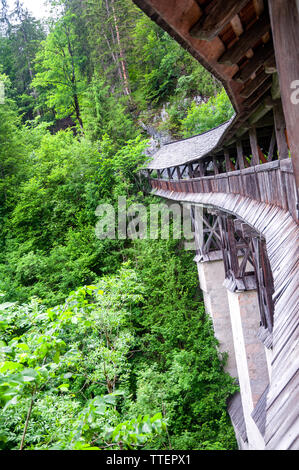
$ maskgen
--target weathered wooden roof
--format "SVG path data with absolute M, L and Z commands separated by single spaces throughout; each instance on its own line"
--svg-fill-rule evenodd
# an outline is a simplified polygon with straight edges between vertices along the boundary
M 167 144 L 161 147 L 154 155 L 152 160 L 147 165 L 147 169 L 160 169 L 160 170 L 171 167 L 185 164 L 205 157 L 215 149 L 225 133 L 235 119 L 235 116 L 228 121 L 217 127 L 211 130 L 192 137 Z
M 250 115 L 270 92 L 273 74 L 276 70 L 271 26 L 267 2 L 262 0 L 133 0 L 148 16 L 167 32 L 183 47 L 188 51 L 223 84 L 233 104 L 237 114 L 245 118 Z

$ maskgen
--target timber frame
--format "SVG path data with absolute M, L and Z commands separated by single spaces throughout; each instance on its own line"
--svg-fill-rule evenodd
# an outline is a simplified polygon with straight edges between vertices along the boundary
M 252 416 L 264 437 L 265 449 L 299 449 L 298 424 L 298 307 L 298 249 L 299 117 L 299 104 L 291 99 L 294 83 L 299 80 L 299 2 L 293 0 L 133 0 L 148 16 L 165 30 L 223 84 L 232 102 L 236 114 L 230 121 L 207 133 L 163 146 L 154 156 L 142 173 L 145 186 L 158 196 L 166 199 L 190 204 L 197 248 L 195 262 L 223 259 L 225 271 L 225 287 L 232 292 L 257 290 L 260 315 L 260 330 L 257 335 L 267 348 L 273 350 L 271 379 L 256 405 Z M 195 211 L 198 206 L 204 208 L 203 217 L 204 235 L 201 241 L 197 235 Z

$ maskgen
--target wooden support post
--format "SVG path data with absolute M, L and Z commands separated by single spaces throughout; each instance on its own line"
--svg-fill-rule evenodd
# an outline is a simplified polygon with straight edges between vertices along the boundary
M 277 72 L 273 74 L 272 79 L 272 83 L 271 94 L 272 98 L 274 101 L 277 100 L 281 98 L 280 92 L 280 88 L 279 79 Z
M 171 172 L 171 179 L 173 179 L 173 177 L 176 171 L 176 169 L 174 166 Z
M 252 153 L 252 157 L 251 166 L 254 166 L 259 164 L 260 158 L 259 154 L 257 138 L 256 129 L 255 127 L 252 127 L 249 132 L 251 149 Z
M 285 159 L 289 157 L 289 151 L 287 143 L 285 131 L 286 131 L 286 125 L 282 106 L 281 101 L 277 101 L 274 105 L 273 112 L 274 110 L 275 129 L 277 145 L 278 148 L 279 160 Z
M 298 42 L 299 18 L 298 3 L 294 0 L 268 0 L 269 6 L 272 29 L 276 60 L 280 84 L 282 102 L 286 123 L 289 142 L 293 165 L 297 186 L 299 186 L 299 134 L 298 130 L 299 112 L 298 93 L 295 88 L 297 82 L 297 90 L 298 90 L 299 70 L 299 53 Z
M 214 172 L 215 174 L 219 174 L 218 162 L 217 161 L 216 157 L 213 157 L 213 162 Z
M 237 143 L 237 155 L 238 165 L 240 170 L 245 168 L 244 162 L 244 158 L 243 151 L 242 143 L 243 142 L 239 141 Z
M 177 168 L 176 166 L 177 176 L 180 181 L 182 178 L 182 176 L 179 165 Z
M 204 166 L 203 162 L 199 162 L 199 167 L 200 177 L 204 177 L 205 175 Z
M 275 131 L 274 129 L 271 138 L 268 154 L 268 161 L 272 161 L 274 153 L 274 150 L 276 142 L 276 136 Z
M 193 166 L 192 164 L 188 164 L 188 175 L 191 180 L 194 176 L 193 177 L 194 173 L 193 170 Z
M 158 179 L 162 179 L 161 170 L 157 170 L 157 173 Z
M 168 179 L 171 180 L 172 178 L 172 176 L 170 168 L 167 168 Z
M 224 3 L 223 0 L 215 0 L 213 5 L 207 16 L 204 14 L 195 25 L 191 28 L 190 33 L 191 36 L 200 39 L 209 41 L 216 37 L 221 30 L 234 18 L 234 16 L 238 14 L 248 2 L 248 0 L 226 0 Z
M 226 172 L 230 172 L 231 170 L 231 165 L 230 156 L 228 150 L 225 150 L 224 152 L 225 160 Z

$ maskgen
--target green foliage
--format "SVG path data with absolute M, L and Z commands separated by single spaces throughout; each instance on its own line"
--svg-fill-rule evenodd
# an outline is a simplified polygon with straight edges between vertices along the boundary
M 216 96 L 209 99 L 208 102 L 198 105 L 193 102 L 190 107 L 186 117 L 181 122 L 182 133 L 185 138 L 193 136 L 193 135 L 202 133 L 220 125 L 231 118 L 234 112 L 229 99 L 224 89 Z
M 14 7 L 14 11 L 12 18 L 8 19 L 8 15 L 3 18 L 2 23 L 4 27 L 0 34 L 0 69 L 3 68 L 3 72 L 10 77 L 12 83 L 11 96 L 17 103 L 21 115 L 22 113 L 25 119 L 32 119 L 34 114 L 35 100 L 37 97 L 35 90 L 31 88 L 31 83 L 34 76 L 34 59 L 41 46 L 41 42 L 45 37 L 45 32 L 42 25 L 39 21 L 32 17 L 30 13 L 23 8 L 22 4 L 19 1 Z
M 223 370 L 226 358 L 219 355 L 210 322 L 205 314 L 192 253 L 184 252 L 181 242 L 160 240 L 98 240 L 95 235 L 97 205 L 102 203 L 117 206 L 119 196 L 126 196 L 128 204 L 157 202 L 154 197 L 145 195 L 138 171 L 144 165 L 147 142 L 138 128 L 138 119 L 155 122 L 155 126 L 179 136 L 202 132 L 228 119 L 233 111 L 218 82 L 164 32 L 148 19 L 128 0 L 112 0 L 108 2 L 83 2 L 79 0 L 51 1 L 64 7 L 61 17 L 48 23 L 47 38 L 40 24 L 19 8 L 13 25 L 7 24 L 0 34 L 0 80 L 5 80 L 6 100 L 0 107 L 0 290 L 3 303 L 0 307 L 0 449 L 103 449 L 234 449 L 236 441 L 226 411 L 226 400 L 236 389 L 234 382 Z M 160 124 L 156 110 L 163 106 L 169 118 Z M 203 97 L 204 105 L 190 105 L 194 98 Z
M 77 37 L 72 24 L 73 15 L 69 13 L 63 16 L 56 24 L 54 28 L 43 43 L 43 47 L 38 53 L 36 59 L 37 64 L 36 67 L 37 73 L 31 85 L 39 91 L 39 99 L 44 102 L 47 107 L 55 110 L 56 118 L 64 118 L 71 116 L 76 120 L 78 125 L 83 129 L 80 106 L 80 98 L 86 86 L 86 82 L 80 71 L 84 66 L 85 57 L 80 55 L 76 47 L 77 41 Z
M 130 323 L 131 310 L 143 300 L 143 287 L 132 270 L 123 268 L 118 275 L 101 279 L 97 285 L 84 287 L 72 292 L 64 304 L 46 311 L 36 300 L 26 306 L 2 305 L 1 325 L 0 400 L 4 406 L 0 416 L 0 421 L 5 422 L 8 428 L 2 437 L 4 448 L 14 448 L 21 442 L 20 448 L 24 448 L 27 431 L 34 448 L 87 449 L 106 447 L 109 442 L 116 448 L 135 448 L 144 445 L 153 435 L 162 433 L 165 425 L 160 414 L 156 414 L 152 419 L 148 416 L 135 418 L 122 422 L 119 400 L 126 400 L 129 369 L 127 358 L 135 340 Z M 68 419 L 64 421 L 63 433 L 53 432 L 53 420 L 49 419 L 46 403 L 50 404 L 61 414 L 60 405 L 65 409 L 69 406 L 76 414 L 72 418 L 68 413 Z M 23 421 L 22 425 L 23 429 L 21 438 L 21 426 L 15 426 L 15 419 L 8 425 L 6 412 L 12 406 L 18 414 L 17 404 L 21 402 L 19 421 Z M 36 434 L 43 420 L 48 423 L 43 435 Z M 61 395 L 67 394 L 67 405 L 59 401 Z M 23 410 L 26 403 L 28 407 L 25 423 Z M 56 395 L 58 399 L 55 406 L 53 400 Z M 32 413 L 37 403 L 38 410 Z
M 143 107 L 148 103 L 156 105 L 174 96 L 179 96 L 181 100 L 187 96 L 197 95 L 210 96 L 215 90 L 215 85 L 211 79 L 211 75 L 202 67 L 180 46 L 167 34 L 146 17 L 142 16 L 136 20 L 136 25 L 133 32 L 134 44 L 134 55 L 135 59 L 130 64 L 129 70 L 133 89 L 133 94 L 137 102 Z

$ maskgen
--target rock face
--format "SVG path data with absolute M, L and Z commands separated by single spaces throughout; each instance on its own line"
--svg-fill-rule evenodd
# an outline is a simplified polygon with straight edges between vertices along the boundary
M 152 126 L 144 124 L 143 122 L 139 122 L 140 125 L 146 132 L 150 137 L 149 145 L 147 149 L 146 150 L 146 155 L 151 156 L 164 145 L 169 143 L 174 142 L 175 139 L 167 132 L 165 131 L 159 131 Z
M 176 141 L 178 137 L 174 137 L 169 131 L 165 130 L 156 130 L 158 129 L 154 126 L 160 122 L 166 123 L 169 117 L 168 109 L 171 103 L 164 103 L 162 108 L 158 111 L 155 111 L 152 117 L 152 124 L 147 123 L 147 124 L 140 120 L 139 123 L 140 127 L 150 136 L 149 146 L 146 151 L 146 155 L 151 156 L 166 144 L 168 144 Z M 202 95 L 197 95 L 190 98 L 184 98 L 181 104 L 186 112 L 191 103 L 195 102 L 197 106 L 207 101 Z M 148 111 L 153 112 L 153 109 Z

